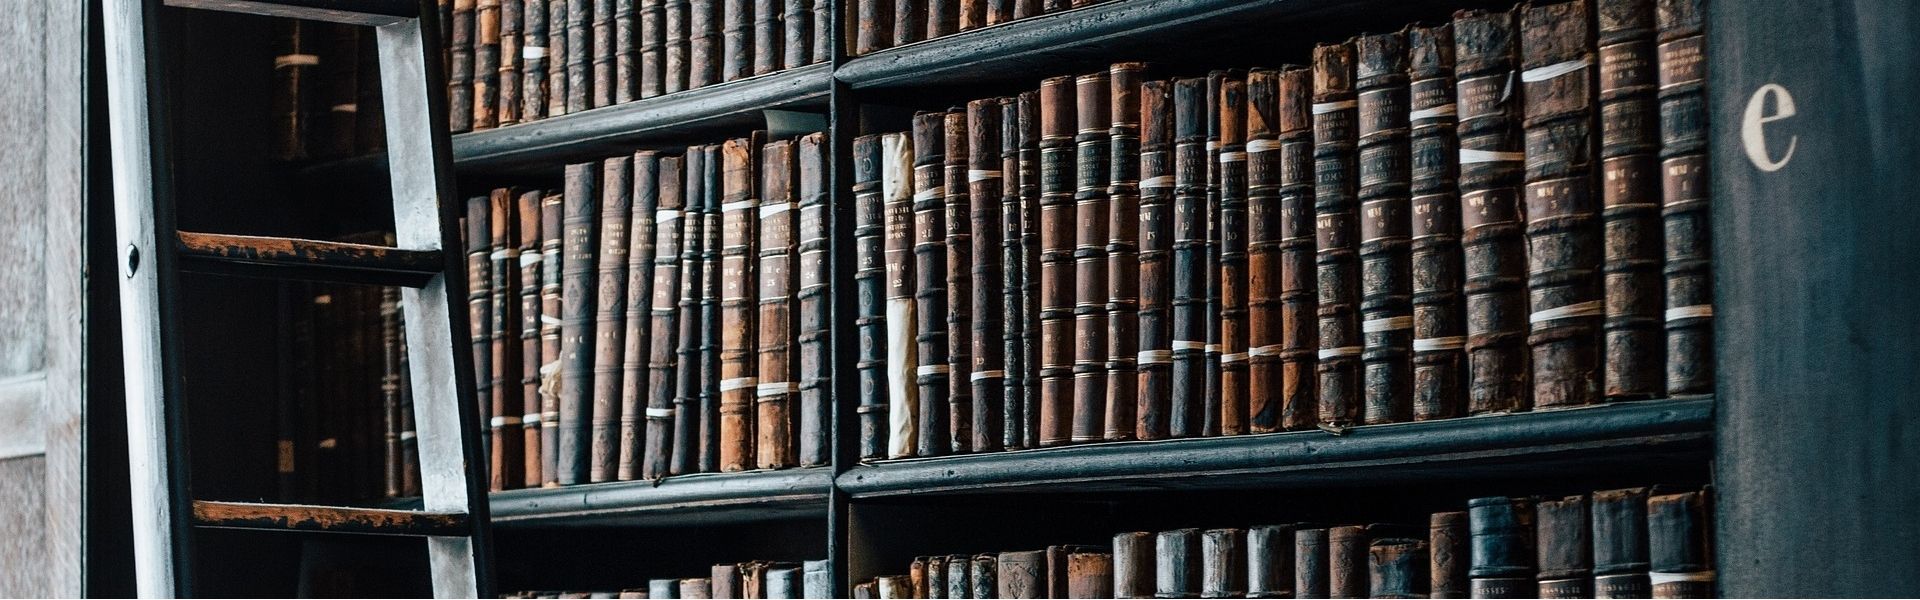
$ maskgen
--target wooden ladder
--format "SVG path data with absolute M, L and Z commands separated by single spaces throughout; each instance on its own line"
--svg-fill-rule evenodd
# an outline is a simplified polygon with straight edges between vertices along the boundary
M 491 596 L 485 478 L 465 310 L 450 310 L 465 298 L 465 273 L 459 252 L 458 207 L 454 198 L 437 14 L 433 0 L 104 0 L 103 15 L 119 274 L 136 581 L 141 597 L 191 596 L 192 530 L 218 528 L 426 537 L 434 593 L 439 597 Z M 178 269 L 273 277 L 401 286 L 422 488 L 420 511 L 193 500 L 185 452 L 186 400 L 181 396 Z M 176 230 L 160 19 L 162 5 L 364 25 L 376 31 L 395 224 L 395 247 Z

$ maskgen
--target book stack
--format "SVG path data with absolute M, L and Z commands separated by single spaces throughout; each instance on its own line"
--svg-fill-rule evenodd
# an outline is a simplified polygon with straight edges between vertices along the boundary
M 384 149 L 384 124 L 373 32 L 360 26 L 293 19 L 273 20 L 275 43 L 271 95 L 271 157 L 280 161 L 329 160 L 378 151 Z
M 848 53 L 855 56 L 1026 18 L 1061 12 L 1110 0 L 853 0 L 853 17 L 857 25 L 851 36 Z
M 584 592 L 529 591 L 503 595 L 504 598 L 655 598 L 707 599 L 756 598 L 767 599 L 834 598 L 830 573 L 825 560 L 810 560 L 799 563 L 768 561 L 755 561 L 714 565 L 709 576 L 690 578 L 660 578 L 647 580 L 645 586 L 616 591 Z

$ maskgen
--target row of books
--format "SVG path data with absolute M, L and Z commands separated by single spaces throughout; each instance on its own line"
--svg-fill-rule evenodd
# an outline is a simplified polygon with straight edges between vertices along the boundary
M 338 159 L 384 149 L 384 128 L 373 33 L 360 26 L 289 19 L 274 20 L 275 55 L 271 93 L 271 153 L 276 160 Z
M 553 117 L 828 61 L 831 0 L 440 0 L 442 37 L 447 41 L 447 83 L 449 87 L 449 130 L 458 133 Z
M 1203 77 L 1150 78 L 1144 63 L 1120 63 L 1101 73 L 1045 79 L 1038 90 L 914 116 L 910 132 L 863 136 L 853 141 L 862 457 L 876 459 L 1054 446 L 1083 442 L 1240 434 L 1434 419 L 1711 392 L 1711 311 L 1701 0 L 1580 0 L 1456 12 L 1451 22 L 1318 45 L 1308 66 L 1214 71 Z
M 1332 526 L 1306 524 L 1118 533 L 1109 546 L 1058 545 L 1041 550 L 914 558 L 906 575 L 884 576 L 855 585 L 854 598 L 1705 598 L 1715 596 L 1713 562 L 1709 545 L 1710 503 L 1706 492 L 1629 488 L 1549 499 L 1498 497 L 1473 499 L 1465 511 L 1432 513 L 1428 527 L 1387 524 Z
M 809 560 L 802 563 L 759 561 L 713 565 L 708 577 L 648 580 L 646 588 L 627 589 L 616 592 L 522 592 L 503 596 L 507 598 L 653 598 L 710 599 L 757 598 L 764 599 L 831 598 L 835 596 L 827 563 L 823 560 Z
M 1088 6 L 1105 1 L 1126 1 L 1122 0 L 855 0 L 853 16 L 856 25 L 848 52 L 855 56 L 1016 20 Z

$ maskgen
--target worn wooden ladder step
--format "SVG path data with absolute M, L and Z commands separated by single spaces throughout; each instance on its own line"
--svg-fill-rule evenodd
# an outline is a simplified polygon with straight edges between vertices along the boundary
M 464 513 L 306 505 L 194 500 L 193 505 L 193 524 L 197 527 L 210 528 L 413 536 L 463 536 L 470 531 L 470 521 Z
M 416 0 L 163 0 L 167 6 L 277 17 L 293 18 L 367 25 L 383 25 L 418 16 L 420 10 Z
M 383 246 L 291 238 L 218 234 L 178 231 L 178 252 L 183 269 L 200 272 L 225 273 L 330 281 L 420 287 L 443 271 L 445 266 L 443 254 L 437 250 L 409 250 Z

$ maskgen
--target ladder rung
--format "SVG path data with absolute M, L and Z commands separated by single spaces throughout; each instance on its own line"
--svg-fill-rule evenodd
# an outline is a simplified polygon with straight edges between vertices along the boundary
M 288 238 L 183 232 L 178 232 L 179 253 L 184 269 L 204 272 L 250 274 L 273 277 L 420 287 L 444 269 L 441 251 L 401 249 L 383 246 Z
M 419 6 L 418 0 L 164 0 L 170 6 L 259 15 L 367 25 L 383 25 L 418 16 Z
M 457 513 L 285 504 L 250 503 L 195 500 L 193 504 L 194 525 L 199 527 L 279 531 L 326 532 L 332 533 L 419 536 L 464 536 L 469 534 L 469 521 L 466 514 Z

